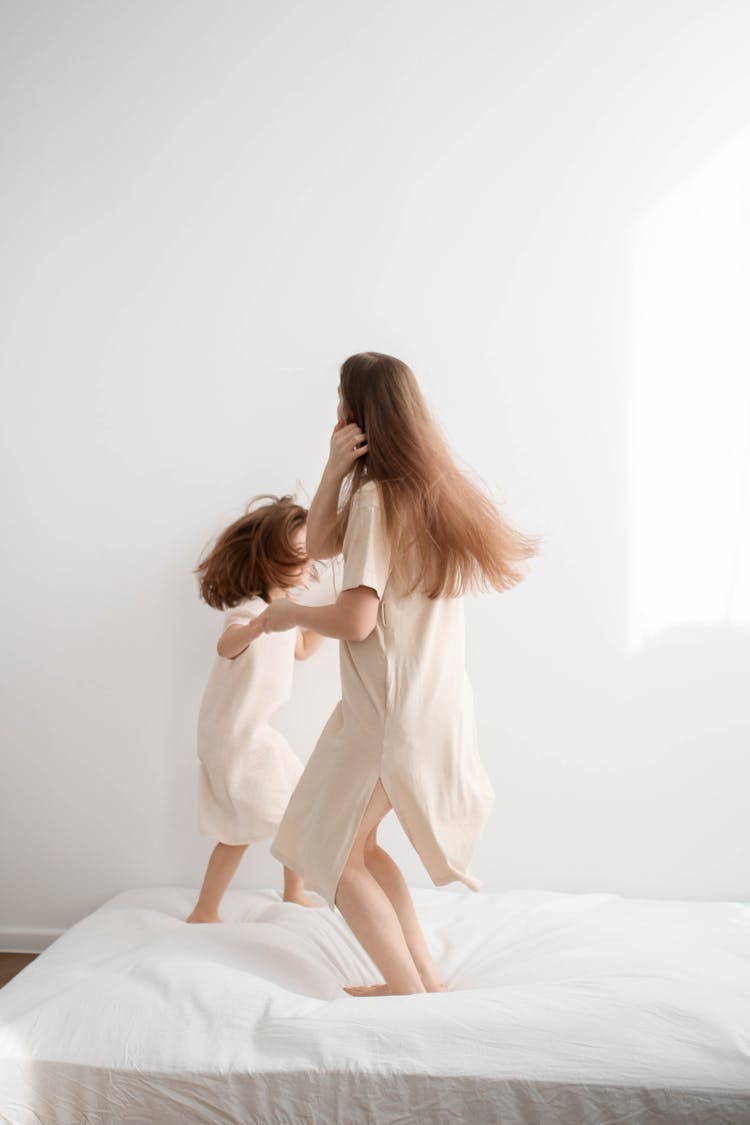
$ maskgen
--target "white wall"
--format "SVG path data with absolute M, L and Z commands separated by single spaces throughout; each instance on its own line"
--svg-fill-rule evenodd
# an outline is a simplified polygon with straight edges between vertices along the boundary
M 748 301 L 750 166 L 749 8 L 741 1 L 400 2 L 15 2 L 2 4 L 3 432 L 3 707 L 0 929 L 64 928 L 125 887 L 200 884 L 211 844 L 197 834 L 195 721 L 221 618 L 198 601 L 192 570 L 203 547 L 256 491 L 315 491 L 335 419 L 338 364 L 354 350 L 394 352 L 411 364 L 459 456 L 478 473 L 518 526 L 547 540 L 523 586 L 467 601 L 467 650 L 483 756 L 499 797 L 471 867 L 489 890 L 526 887 L 674 898 L 738 899 L 750 896 L 746 818 L 750 620 Z M 297 696 L 278 721 L 304 760 L 338 696 L 337 643 L 329 640 L 317 658 L 296 668 Z M 234 887 L 281 886 L 282 871 L 263 844 L 247 852 Z M 383 831 L 413 886 L 430 883 L 391 812 Z

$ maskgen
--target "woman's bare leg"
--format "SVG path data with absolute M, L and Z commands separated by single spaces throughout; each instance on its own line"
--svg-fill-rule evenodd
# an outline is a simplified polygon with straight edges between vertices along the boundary
M 351 930 L 360 942 L 384 977 L 385 986 L 375 986 L 378 991 L 394 994 L 422 993 L 426 990 L 408 945 L 397 913 L 390 899 L 365 862 L 365 850 L 368 838 L 391 806 L 381 782 L 378 780 L 367 807 L 347 861 L 336 889 L 335 902 Z M 367 994 L 362 990 L 352 989 L 352 995 Z
M 398 917 L 388 897 L 362 861 L 349 860 L 337 886 L 335 902 L 352 931 L 383 975 L 388 994 L 408 994 L 426 991 L 407 945 Z
M 401 871 L 388 853 L 376 843 L 374 832 L 365 845 L 365 863 L 390 900 L 397 915 L 413 960 L 426 990 L 430 992 L 447 991 L 430 952 L 423 932 L 420 926 L 408 887 Z
M 202 887 L 195 907 L 186 921 L 195 923 L 202 922 L 222 922 L 217 910 L 222 898 L 246 850 L 249 845 L 231 845 L 218 842 L 214 848 L 210 856 Z

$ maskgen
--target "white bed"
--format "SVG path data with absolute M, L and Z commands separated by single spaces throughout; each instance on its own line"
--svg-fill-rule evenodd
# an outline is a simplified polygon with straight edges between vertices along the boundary
M 233 1122 L 290 1125 L 364 1122 L 582 1125 L 671 1123 L 705 1125 L 750 1123 L 750 904 L 635 900 L 608 894 L 567 894 L 524 891 L 489 893 L 450 888 L 414 889 L 414 901 L 450 992 L 406 997 L 352 998 L 341 987 L 380 979 L 337 912 L 283 904 L 275 891 L 229 891 L 223 903 L 224 925 L 189 925 L 182 921 L 195 901 L 195 889 L 142 888 L 119 894 L 75 925 L 0 991 L 0 1120 L 17 1125 L 123 1122 L 153 1125 L 222 1125 Z

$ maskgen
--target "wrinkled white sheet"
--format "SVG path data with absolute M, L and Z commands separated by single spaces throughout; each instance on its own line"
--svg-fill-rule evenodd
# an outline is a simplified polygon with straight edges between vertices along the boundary
M 381 979 L 338 913 L 282 903 L 276 891 L 229 891 L 223 903 L 224 924 L 189 925 L 183 921 L 196 899 L 194 889 L 148 888 L 120 893 L 69 930 L 0 991 L 0 1120 L 17 1125 L 121 1122 L 166 1125 L 386 1123 L 486 1123 L 738 1125 L 750 1123 L 750 905 L 741 903 L 635 900 L 609 894 L 568 894 L 528 891 L 491 893 L 449 888 L 414 889 L 414 902 L 450 993 L 353 999 L 341 987 Z

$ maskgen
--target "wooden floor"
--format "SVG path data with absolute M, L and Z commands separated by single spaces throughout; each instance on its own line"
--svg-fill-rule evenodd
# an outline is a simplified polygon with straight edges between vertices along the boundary
M 33 953 L 0 952 L 0 987 L 4 986 L 18 973 L 37 957 L 39 954 Z

